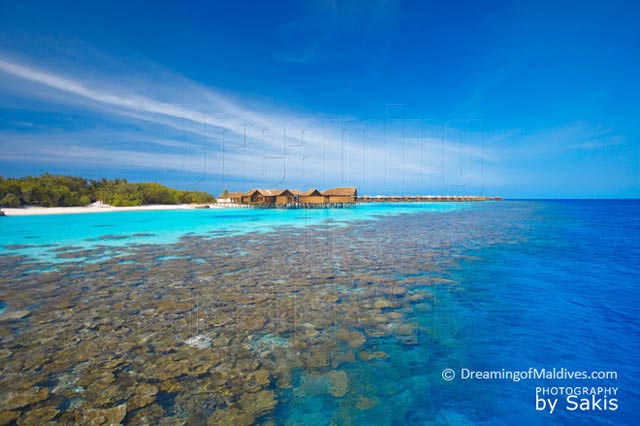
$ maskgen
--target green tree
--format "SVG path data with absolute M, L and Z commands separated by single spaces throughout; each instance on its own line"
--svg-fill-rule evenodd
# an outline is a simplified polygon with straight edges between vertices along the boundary
M 17 198 L 20 205 L 62 206 L 70 206 L 87 205 L 96 200 L 117 206 L 135 206 L 145 204 L 207 203 L 215 200 L 213 196 L 205 192 L 176 190 L 157 183 L 130 183 L 125 179 L 112 179 L 88 180 L 81 177 L 52 175 L 47 173 L 37 177 L 29 176 L 21 178 L 0 178 L 0 200 L 4 200 L 9 194 Z M 15 202 L 14 198 L 10 197 L 7 202 Z
M 11 208 L 13 208 L 20 207 L 21 203 L 20 204 L 20 199 L 14 194 L 8 194 L 1 200 L 0 201 L 0 206 Z

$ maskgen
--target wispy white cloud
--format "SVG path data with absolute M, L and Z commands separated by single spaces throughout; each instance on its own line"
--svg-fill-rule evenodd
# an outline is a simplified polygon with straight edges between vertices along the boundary
M 94 88 L 89 85 L 81 83 L 75 80 L 52 73 L 6 60 L 0 58 L 0 70 L 17 77 L 41 84 L 45 86 L 100 103 L 132 111 L 163 115 L 178 118 L 185 119 L 195 122 L 206 123 L 205 117 L 201 113 L 170 103 L 158 101 L 147 97 L 107 92 L 103 90 Z
M 90 164 L 100 167 L 118 166 L 142 169 L 187 171 L 193 173 L 205 172 L 213 175 L 256 182 L 272 181 L 282 174 L 292 183 L 312 180 L 363 186 L 384 184 L 391 187 L 410 183 L 415 186 L 430 183 L 441 183 L 445 167 L 447 182 L 477 184 L 480 179 L 481 162 L 495 161 L 498 155 L 476 142 L 466 144 L 450 136 L 445 143 L 432 132 L 390 130 L 385 122 L 301 115 L 279 109 L 275 106 L 265 106 L 263 111 L 247 108 L 239 101 L 180 77 L 158 82 L 161 86 L 157 91 L 123 82 L 119 85 L 115 76 L 101 76 L 71 75 L 0 56 L 0 86 L 3 74 L 36 85 L 44 90 L 25 91 L 24 95 L 104 114 L 117 121 L 117 117 L 138 127 L 138 131 L 105 130 L 100 133 L 62 132 L 58 135 L 6 133 L 0 135 L 0 142 L 6 153 L 3 160 L 27 163 Z

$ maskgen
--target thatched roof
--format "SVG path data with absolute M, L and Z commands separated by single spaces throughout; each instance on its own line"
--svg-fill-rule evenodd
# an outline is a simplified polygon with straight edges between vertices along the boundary
M 287 192 L 291 193 L 293 196 L 294 192 L 293 191 L 286 189 L 252 189 L 243 194 L 246 196 L 250 196 L 257 192 L 262 195 L 264 196 L 271 197 L 275 196 L 286 195 Z
M 264 196 L 274 196 L 278 195 L 271 192 L 274 190 L 258 189 L 253 189 L 248 191 L 243 195 L 247 196 L 251 196 L 255 194 L 256 192 Z
M 303 192 L 295 189 L 261 189 L 259 188 L 250 190 L 244 193 L 234 193 L 228 194 L 230 198 L 248 197 L 252 197 L 257 193 L 265 197 L 292 196 L 304 196 L 308 197 L 321 196 L 348 197 L 357 198 L 357 189 L 354 187 L 341 187 L 337 188 L 331 188 L 324 191 L 319 191 L 316 187 Z
M 301 193 L 300 194 L 300 195 L 305 196 L 321 196 L 322 194 L 320 191 L 314 188 Z
M 230 194 L 229 192 L 227 198 L 239 198 L 243 196 L 245 194 L 241 192 L 231 192 Z
M 353 197 L 357 196 L 357 189 L 354 187 L 339 187 L 337 188 L 331 188 L 326 190 L 322 192 L 322 195 L 335 196 L 349 196 Z

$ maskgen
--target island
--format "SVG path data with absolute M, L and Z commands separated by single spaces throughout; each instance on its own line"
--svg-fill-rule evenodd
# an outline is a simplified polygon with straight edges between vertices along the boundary
M 153 205 L 205 204 L 215 202 L 215 197 L 207 192 L 197 191 L 177 190 L 154 182 L 132 183 L 123 178 L 94 180 L 73 176 L 63 176 L 46 173 L 37 177 L 30 176 L 19 178 L 6 178 L 0 177 L 0 207 L 11 208 L 17 208 L 33 206 L 42 207 L 85 207 L 97 202 L 97 206 L 106 205 L 117 207 L 133 207 Z

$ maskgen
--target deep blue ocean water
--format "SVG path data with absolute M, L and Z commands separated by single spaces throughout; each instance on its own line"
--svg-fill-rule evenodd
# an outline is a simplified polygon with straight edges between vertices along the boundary
M 119 248 L 139 244 L 166 244 L 179 242 L 180 235 L 200 235 L 214 238 L 232 233 L 267 232 L 283 225 L 307 227 L 322 223 L 345 224 L 399 215 L 438 230 L 437 236 L 472 228 L 477 233 L 466 236 L 459 250 L 446 251 L 455 258 L 453 265 L 441 275 L 454 284 L 432 287 L 437 301 L 434 310 L 411 312 L 411 320 L 430 332 L 429 339 L 418 345 L 401 345 L 392 339 L 378 338 L 374 349 L 384 351 L 390 357 L 372 362 L 357 362 L 342 367 L 353 379 L 352 386 L 369 390 L 378 405 L 364 411 L 345 406 L 345 402 L 312 392 L 325 385 L 299 371 L 292 388 L 281 395 L 282 402 L 275 411 L 278 424 L 329 424 L 338 410 L 347 410 L 352 424 L 521 425 L 640 425 L 640 268 L 640 201 L 592 200 L 524 201 L 494 203 L 362 205 L 350 210 L 198 210 L 0 218 L 0 254 L 21 254 L 39 259 L 38 267 L 52 266 L 67 259 L 55 259 L 53 249 L 63 246 L 85 248 L 99 245 L 113 248 L 107 255 L 117 257 Z M 536 410 L 536 387 L 560 387 L 617 387 L 617 410 L 566 410 L 565 397 L 561 395 L 554 413 Z M 461 368 L 478 371 L 525 370 L 532 368 L 618 372 L 616 380 L 461 380 Z M 495 232 L 500 226 L 500 238 L 494 243 L 487 243 L 482 236 Z M 445 382 L 441 374 L 444 368 L 452 368 L 458 377 Z M 414 250 L 432 250 L 433 241 L 421 241 Z
M 457 380 L 452 382 L 461 392 L 470 391 L 482 402 L 475 407 L 490 424 L 515 424 L 527 425 L 570 424 L 640 425 L 640 364 L 637 360 L 640 351 L 640 201 L 564 200 L 559 201 L 512 201 L 505 204 L 511 208 L 533 208 L 529 219 L 518 232 L 526 237 L 522 243 L 496 246 L 476 251 L 481 261 L 463 263 L 454 274 L 463 289 L 455 298 L 461 340 L 468 351 L 465 358 L 452 361 L 455 366 L 479 370 L 526 370 L 531 367 L 592 371 L 613 370 L 618 373 L 618 380 L 539 380 L 514 382 L 494 381 L 469 383 Z M 536 386 L 581 386 L 617 386 L 618 411 L 567 411 L 565 397 L 559 397 L 558 407 L 553 415 L 534 411 Z

